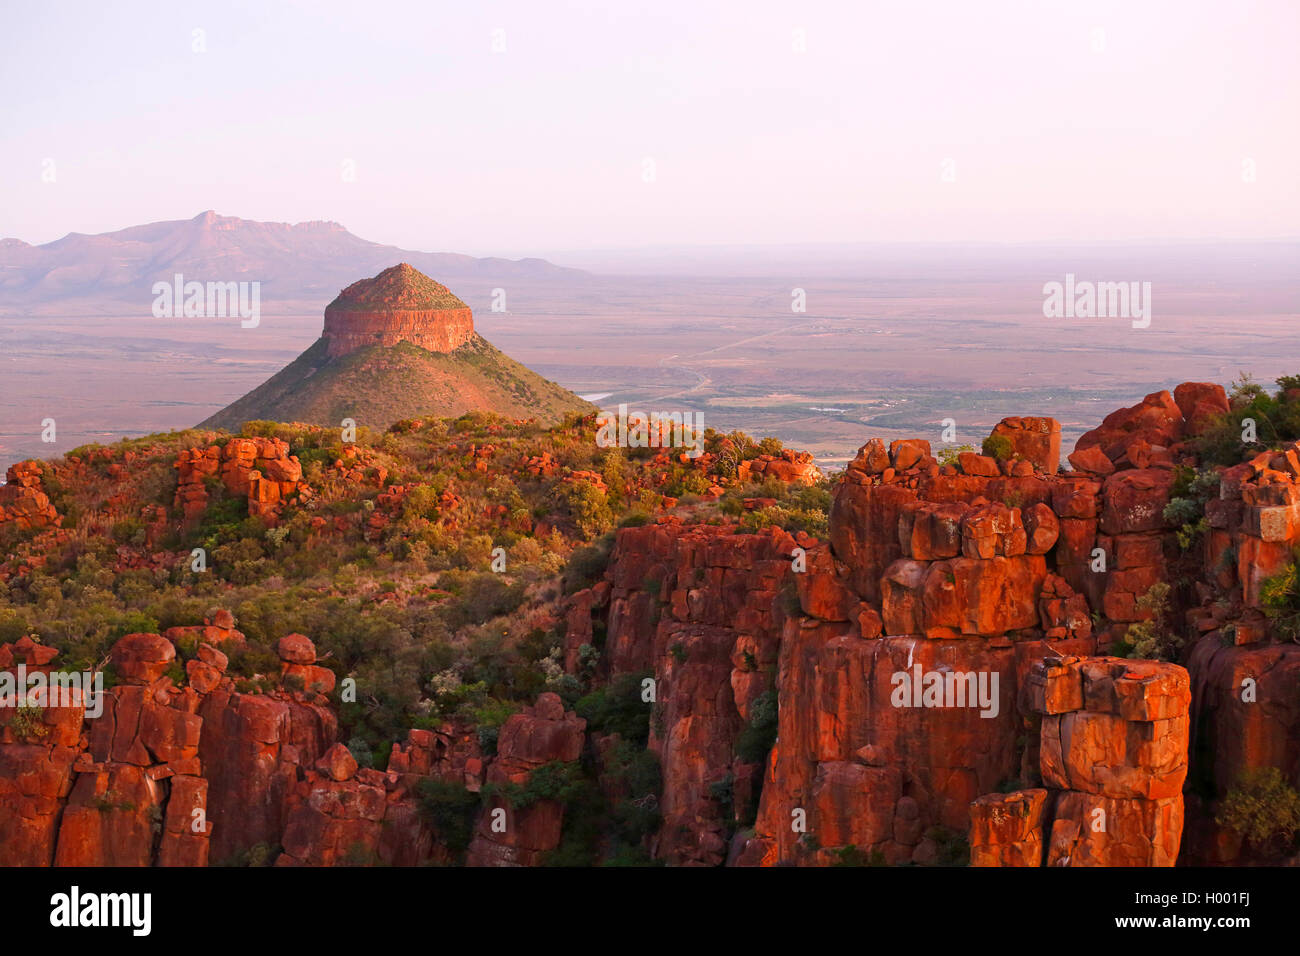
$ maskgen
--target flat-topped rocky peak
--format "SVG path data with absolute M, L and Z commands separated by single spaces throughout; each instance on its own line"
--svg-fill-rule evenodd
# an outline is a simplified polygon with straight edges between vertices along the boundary
M 373 345 L 390 347 L 401 342 L 408 342 L 432 352 L 450 352 L 474 338 L 472 313 L 468 306 L 446 287 L 404 262 L 384 270 L 374 277 L 351 284 L 326 308 L 323 333 L 331 358 Z

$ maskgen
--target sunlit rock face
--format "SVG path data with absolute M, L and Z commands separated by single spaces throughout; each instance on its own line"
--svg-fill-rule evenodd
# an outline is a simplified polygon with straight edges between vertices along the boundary
M 367 346 L 390 347 L 404 341 L 433 352 L 450 352 L 474 338 L 472 311 L 448 289 L 404 263 L 385 270 L 372 278 L 358 281 L 347 287 L 325 310 L 323 333 L 330 357 L 337 357 Z

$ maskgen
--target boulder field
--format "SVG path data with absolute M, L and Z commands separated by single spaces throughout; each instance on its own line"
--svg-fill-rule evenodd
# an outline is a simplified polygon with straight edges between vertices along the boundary
M 1007 419 L 994 430 L 1006 455 L 964 453 L 941 465 L 925 441 L 867 442 L 834 488 L 827 541 L 773 528 L 745 534 L 732 524 L 689 524 L 671 515 L 618 531 L 603 578 L 565 599 L 564 669 L 577 674 L 600 646 L 593 683 L 635 694 L 649 711 L 649 748 L 660 764 L 659 826 L 645 849 L 671 865 L 973 864 L 979 866 L 1155 866 L 1250 863 L 1252 851 L 1214 819 L 1213 808 L 1247 769 L 1277 767 L 1293 780 L 1300 769 L 1300 645 L 1280 641 L 1263 609 L 1263 583 L 1288 565 L 1300 540 L 1300 448 L 1277 449 L 1218 472 L 1217 492 L 1204 505 L 1204 529 L 1185 549 L 1165 512 L 1185 468 L 1198 465 L 1188 439 L 1228 407 L 1221 387 L 1189 383 L 1114 413 L 1081 439 L 1062 472 L 1058 424 L 1046 418 Z M 420 803 L 429 780 L 476 796 L 459 848 L 468 866 L 537 865 L 560 845 L 571 808 L 540 783 L 539 770 L 588 758 L 597 765 L 618 741 L 591 727 L 552 692 L 504 720 L 490 754 L 471 725 L 409 730 L 382 770 L 362 768 L 339 740 L 334 680 L 305 635 L 284 636 L 276 688 L 241 694 L 227 675 L 224 646 L 241 639 L 228 615 L 197 627 L 121 637 L 110 653 L 117 680 L 93 720 L 78 699 L 32 712 L 0 708 L 0 865 L 207 865 L 281 846 L 276 865 L 421 864 L 452 861 L 451 835 Z M 194 508 L 209 475 L 267 507 L 300 490 L 297 462 L 269 440 L 183 458 L 180 503 Z M 1122 657 L 1133 625 L 1155 627 L 1151 594 L 1169 584 L 1168 626 L 1179 643 L 1173 662 Z M 0 669 L 57 670 L 52 650 L 25 639 L 0 647 Z M 5 504 L 11 520 L 38 520 L 44 508 L 35 485 L 18 483 Z M 179 642 L 198 643 L 181 679 L 174 666 Z

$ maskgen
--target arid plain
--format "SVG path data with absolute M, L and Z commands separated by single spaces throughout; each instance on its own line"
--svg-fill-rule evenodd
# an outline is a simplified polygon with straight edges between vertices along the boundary
M 944 418 L 956 421 L 957 441 L 977 443 L 1001 417 L 1018 414 L 1050 415 L 1062 421 L 1065 448 L 1109 410 L 1186 379 L 1229 383 L 1245 370 L 1264 382 L 1293 371 L 1300 354 L 1300 257 L 1293 242 L 1244 246 L 1201 244 L 1155 248 L 927 247 L 845 250 L 819 258 L 798 250 L 759 257 L 736 253 L 644 264 L 678 274 L 635 274 L 635 255 L 557 277 L 476 277 L 448 282 L 473 309 L 477 328 L 491 342 L 533 369 L 608 408 L 623 402 L 646 411 L 697 411 L 712 427 L 778 437 L 835 468 L 869 437 L 939 436 Z M 0 468 L 25 457 L 48 457 L 84 444 L 191 426 L 271 376 L 318 336 L 327 298 L 280 301 L 266 294 L 258 327 L 241 329 L 239 319 L 154 319 L 145 289 L 138 313 L 96 316 L 20 315 L 1 318 Z M 1127 318 L 1044 318 L 1042 285 L 1070 272 L 1085 280 L 1152 282 L 1151 327 L 1137 330 Z M 56 443 L 41 443 L 41 422 L 50 417 L 58 423 Z M 504 289 L 506 311 L 492 312 L 493 289 Z M 806 312 L 794 311 L 798 288 L 803 290 Z

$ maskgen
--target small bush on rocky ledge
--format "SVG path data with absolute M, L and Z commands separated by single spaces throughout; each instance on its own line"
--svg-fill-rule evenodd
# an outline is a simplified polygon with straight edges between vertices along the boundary
M 461 784 L 433 777 L 422 780 L 419 786 L 420 808 L 432 827 L 438 841 L 457 857 L 463 856 L 472 841 L 474 821 L 481 804 L 479 796 L 469 791 Z
M 1012 456 L 1014 447 L 1010 439 L 1003 435 L 990 435 L 982 442 L 982 453 L 986 456 L 991 457 L 1000 462 L 1006 460 Z
M 1260 597 L 1261 604 L 1271 621 L 1278 636 L 1286 640 L 1300 641 L 1300 549 L 1296 550 L 1293 562 L 1277 574 L 1265 580 L 1261 586 Z
M 736 742 L 736 754 L 743 761 L 749 763 L 763 763 L 776 739 L 778 726 L 778 699 L 776 689 L 771 689 L 756 698 L 751 706 L 751 721 L 741 732 Z
M 1276 443 L 1300 439 L 1300 376 L 1282 376 L 1275 380 L 1279 391 L 1272 397 L 1248 375 L 1242 375 L 1230 393 L 1230 411 L 1193 441 L 1201 460 L 1207 464 L 1234 465 Z M 1243 423 L 1250 418 L 1255 424 L 1256 441 L 1252 443 L 1243 442 Z
M 936 461 L 940 466 L 949 465 L 956 465 L 959 455 L 965 452 L 975 452 L 974 446 L 969 444 L 963 444 L 948 446 L 938 449 L 936 453 Z
M 540 801 L 552 800 L 562 804 L 567 804 L 582 795 L 589 782 L 584 778 L 580 764 L 553 761 L 542 765 L 533 771 L 525 784 L 485 784 L 480 795 L 486 800 L 498 795 L 517 811 L 525 809 Z
M 603 575 L 608 563 L 613 544 L 613 535 L 606 535 L 592 544 L 580 548 L 574 551 L 563 573 L 564 590 L 565 594 L 571 594 L 595 584 Z
M 1300 794 L 1286 780 L 1280 770 L 1268 766 L 1245 771 L 1223 800 L 1215 817 L 1217 823 L 1235 832 L 1262 853 L 1287 852 L 1294 846 L 1296 835 L 1300 830 Z
M 15 736 L 21 740 L 30 740 L 42 738 L 47 735 L 48 730 L 43 721 L 43 708 L 39 706 L 19 705 L 9 723 L 9 727 Z
M 644 746 L 648 740 L 651 705 L 641 699 L 641 688 L 644 680 L 654 675 L 649 671 L 639 673 L 619 675 L 610 686 L 597 689 L 578 700 L 575 705 L 577 715 L 587 720 L 589 733 L 607 734 L 616 733 L 625 741 Z
M 275 860 L 283 851 L 281 846 L 262 842 L 238 852 L 231 857 L 215 864 L 222 867 L 263 867 L 272 866 Z
M 1170 607 L 1170 586 L 1164 582 L 1157 582 L 1148 592 L 1137 599 L 1137 608 L 1151 613 L 1150 619 L 1130 624 L 1124 635 L 1123 641 L 1129 652 L 1126 657 L 1166 661 L 1174 660 L 1183 647 L 1184 639 L 1172 629 L 1169 623 Z

